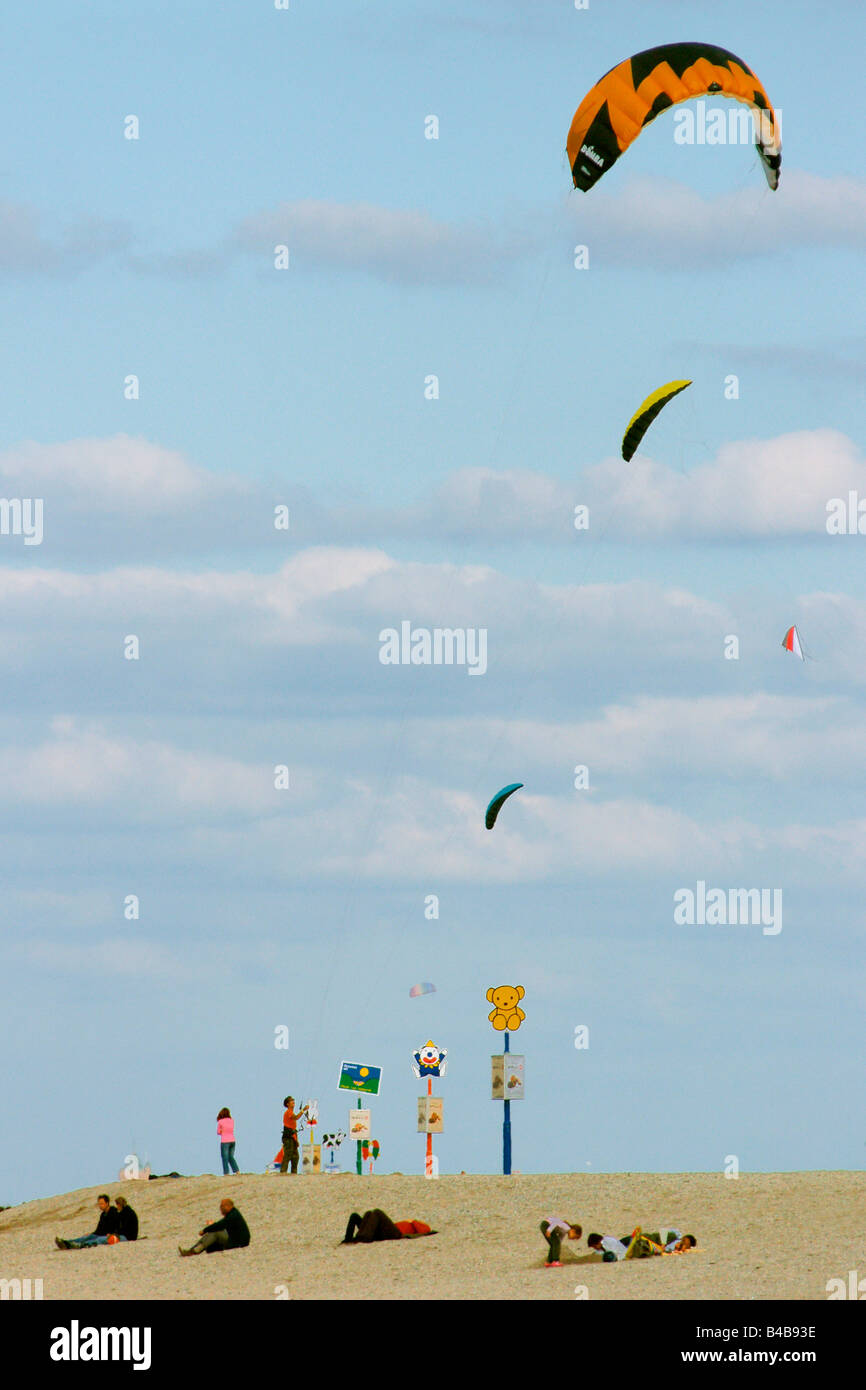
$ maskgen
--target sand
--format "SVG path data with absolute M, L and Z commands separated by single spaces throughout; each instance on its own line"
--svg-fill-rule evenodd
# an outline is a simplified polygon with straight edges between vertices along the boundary
M 400 1175 L 287 1177 L 253 1174 L 107 1183 L 18 1206 L 0 1213 L 0 1279 L 41 1279 L 43 1299 L 437 1299 L 575 1299 L 584 1287 L 591 1299 L 824 1300 L 827 1281 L 857 1269 L 866 1277 L 866 1175 L 852 1172 L 796 1172 L 777 1174 L 742 1174 L 735 1181 L 718 1174 L 443 1176 L 435 1180 Z M 584 1240 L 564 1246 L 563 1260 L 585 1251 L 589 1230 L 620 1235 L 639 1223 L 649 1230 L 668 1224 L 696 1234 L 700 1249 L 684 1256 L 544 1269 L 545 1246 L 537 1226 L 549 1214 L 562 1214 L 583 1224 Z M 96 1196 L 102 1191 L 125 1196 L 139 1214 L 144 1241 L 63 1253 L 55 1248 L 54 1237 L 80 1235 L 96 1226 Z M 439 1229 L 434 1238 L 351 1247 L 339 1246 L 349 1212 L 379 1206 L 395 1219 L 420 1218 Z M 248 1250 L 180 1259 L 176 1246 L 191 1244 L 201 1227 L 219 1216 L 218 1202 L 229 1195 L 250 1224 L 252 1243 Z

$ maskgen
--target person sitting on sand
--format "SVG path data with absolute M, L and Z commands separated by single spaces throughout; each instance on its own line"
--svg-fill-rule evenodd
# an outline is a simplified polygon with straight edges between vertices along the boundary
M 561 1217 L 552 1216 L 541 1222 L 540 1229 L 546 1240 L 549 1248 L 549 1258 L 545 1263 L 545 1267 L 563 1267 L 560 1258 L 562 1239 L 577 1240 L 583 1234 L 580 1224 L 572 1223 Z
M 117 1209 L 119 1224 L 118 1238 L 131 1242 L 137 1240 L 139 1228 L 137 1213 L 129 1205 L 125 1197 L 120 1195 L 115 1198 L 115 1205 Z
M 61 1249 L 80 1249 L 108 1243 L 109 1236 L 113 1235 L 119 1237 L 120 1225 L 119 1213 L 111 1207 L 110 1200 L 107 1194 L 100 1194 L 97 1200 L 97 1205 L 100 1211 L 97 1227 L 94 1232 L 81 1237 L 66 1239 L 55 1237 L 56 1246 Z
M 220 1203 L 222 1219 L 207 1226 L 201 1230 L 199 1240 L 188 1250 L 178 1247 L 180 1256 L 188 1256 L 249 1246 L 251 1237 L 249 1229 L 242 1215 L 230 1199 L 224 1198 Z
M 363 1217 L 354 1212 L 350 1216 L 342 1243 L 368 1243 L 385 1240 L 392 1240 L 417 1237 L 436 1234 L 426 1223 L 418 1221 L 403 1221 L 393 1222 L 380 1208 L 366 1211 Z

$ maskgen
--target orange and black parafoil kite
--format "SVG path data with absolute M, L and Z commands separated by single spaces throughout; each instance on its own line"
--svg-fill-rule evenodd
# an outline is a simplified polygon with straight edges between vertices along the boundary
M 677 43 L 655 47 L 632 56 L 611 69 L 585 96 L 573 119 L 567 141 L 567 151 L 575 187 L 587 192 L 656 116 L 673 105 L 692 98 L 715 94 L 737 100 L 752 108 L 756 125 L 756 144 L 770 189 L 778 188 L 781 162 L 781 146 L 777 119 L 761 82 L 744 61 L 719 46 L 701 43 Z

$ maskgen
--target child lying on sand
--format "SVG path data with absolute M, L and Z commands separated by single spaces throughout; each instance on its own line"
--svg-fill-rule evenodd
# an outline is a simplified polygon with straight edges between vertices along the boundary
M 692 1234 L 683 1235 L 680 1231 L 672 1228 L 667 1230 L 664 1240 L 659 1232 L 643 1233 L 637 1227 L 637 1237 L 633 1244 L 633 1248 L 629 1258 L 640 1258 L 677 1253 L 687 1253 L 698 1245 L 696 1239 Z
M 663 1236 L 660 1232 L 643 1233 L 641 1227 L 636 1227 L 632 1233 L 619 1238 L 593 1232 L 587 1238 L 590 1254 L 572 1257 L 570 1263 L 614 1262 L 624 1259 L 631 1259 L 678 1253 L 687 1253 L 698 1245 L 696 1239 L 692 1234 L 685 1235 L 670 1227 Z M 556 1258 L 546 1262 L 544 1267 L 562 1267 L 558 1257 L 561 1238 L 576 1239 L 580 1234 L 580 1227 L 572 1225 L 561 1218 L 551 1218 L 541 1224 L 541 1230 L 548 1242 L 552 1255 L 556 1238 Z M 556 1226 L 556 1236 L 551 1238 Z
M 696 1238 L 690 1234 L 683 1236 L 681 1232 L 672 1228 L 667 1230 L 664 1244 L 659 1231 L 643 1235 L 641 1227 L 636 1227 L 630 1236 L 618 1238 L 591 1233 L 586 1242 L 595 1253 L 600 1253 L 605 1261 L 639 1258 L 676 1253 L 686 1253 L 697 1245 Z

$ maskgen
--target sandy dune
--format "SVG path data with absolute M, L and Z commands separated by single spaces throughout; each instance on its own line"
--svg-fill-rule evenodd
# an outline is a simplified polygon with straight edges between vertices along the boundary
M 0 1278 L 43 1279 L 43 1298 L 48 1299 L 458 1299 L 573 1299 L 582 1285 L 592 1299 L 826 1299 L 826 1282 L 856 1269 L 866 1276 L 866 1175 L 851 1172 L 747 1174 L 732 1181 L 719 1174 L 448 1176 L 432 1181 L 402 1175 L 287 1177 L 248 1174 L 102 1184 L 61 1196 L 30 1202 L 0 1213 Z M 591 1229 L 618 1235 L 638 1224 L 652 1230 L 668 1223 L 696 1234 L 700 1249 L 686 1256 L 546 1270 L 539 1221 L 554 1212 L 583 1223 L 584 1240 L 566 1250 L 586 1254 L 585 1236 Z M 78 1235 L 95 1227 L 97 1193 L 124 1194 L 139 1214 L 144 1241 L 75 1252 L 57 1251 L 53 1237 Z M 349 1212 L 379 1205 L 395 1219 L 417 1217 L 432 1223 L 440 1233 L 433 1238 L 356 1247 L 339 1246 Z M 178 1243 L 190 1244 L 202 1225 L 219 1217 L 218 1201 L 230 1195 L 249 1223 L 253 1239 L 249 1249 L 183 1260 L 177 1254 Z

